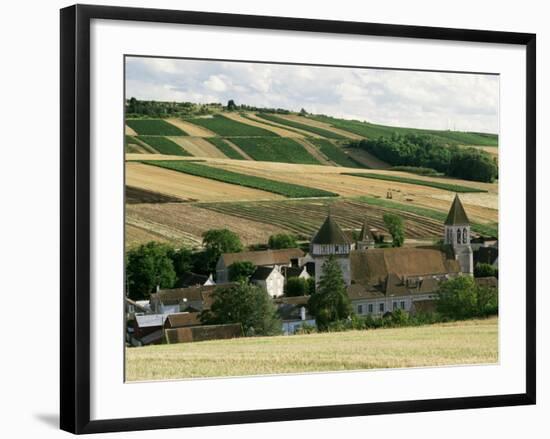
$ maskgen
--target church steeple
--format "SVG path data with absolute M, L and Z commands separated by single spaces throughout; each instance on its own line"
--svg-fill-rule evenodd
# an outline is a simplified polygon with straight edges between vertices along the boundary
M 464 208 L 458 195 L 456 194 L 444 224 L 445 233 L 444 240 L 445 244 L 452 246 L 456 258 L 459 262 L 461 267 L 461 272 L 470 274 L 473 273 L 473 253 L 470 245 L 471 235 L 470 222 Z
M 367 217 L 365 217 L 363 223 L 359 236 L 357 243 L 357 250 L 365 250 L 374 247 L 374 237 L 372 233 L 368 224 Z

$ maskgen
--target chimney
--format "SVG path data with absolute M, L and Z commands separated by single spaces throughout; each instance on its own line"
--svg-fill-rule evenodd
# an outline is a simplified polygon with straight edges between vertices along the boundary
M 306 319 L 306 310 L 304 306 L 303 305 L 300 309 L 300 316 L 302 321 L 305 321 Z

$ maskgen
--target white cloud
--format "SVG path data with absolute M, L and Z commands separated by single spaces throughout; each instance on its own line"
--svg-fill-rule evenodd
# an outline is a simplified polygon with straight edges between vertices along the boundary
M 376 123 L 424 128 L 466 130 L 498 133 L 499 77 L 492 75 L 467 74 L 307 66 L 191 60 L 140 58 L 127 58 L 127 96 L 144 99 L 203 102 L 225 102 L 232 98 L 238 103 L 267 107 L 278 107 L 296 111 L 306 107 L 307 111 L 354 119 L 365 120 Z

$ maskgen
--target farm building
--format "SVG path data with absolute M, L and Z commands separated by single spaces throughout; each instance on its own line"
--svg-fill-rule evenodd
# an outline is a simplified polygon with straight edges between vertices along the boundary
M 420 302 L 434 300 L 437 296 L 439 282 L 461 274 L 473 275 L 473 253 L 470 244 L 470 223 L 460 200 L 456 195 L 444 224 L 444 246 L 435 246 L 400 248 L 374 248 L 374 237 L 365 220 L 358 240 L 354 242 L 347 237 L 330 214 L 312 240 L 310 246 L 310 254 L 315 263 L 315 278 L 317 284 L 321 277 L 323 264 L 331 254 L 336 258 L 342 271 L 355 312 L 359 315 L 382 315 L 387 312 L 399 309 L 406 311 L 421 307 Z
M 280 268 L 284 266 L 290 267 L 301 265 L 301 260 L 304 256 L 304 252 L 296 248 L 290 249 L 254 251 L 234 253 L 223 253 L 218 260 L 216 268 L 216 282 L 219 284 L 229 282 L 229 267 L 236 262 L 250 262 L 257 267 L 265 267 Z
M 278 315 L 282 321 L 282 330 L 285 335 L 295 334 L 294 333 L 305 325 L 315 327 L 316 323 L 315 318 L 308 313 L 307 309 L 307 305 L 310 296 L 299 296 L 295 297 L 282 297 L 275 300 Z
M 206 308 L 205 305 L 209 299 L 209 295 L 216 289 L 217 285 L 207 285 L 203 286 L 197 286 L 182 288 L 160 290 L 150 296 L 151 310 L 157 314 L 170 314 L 188 311 L 201 311 Z

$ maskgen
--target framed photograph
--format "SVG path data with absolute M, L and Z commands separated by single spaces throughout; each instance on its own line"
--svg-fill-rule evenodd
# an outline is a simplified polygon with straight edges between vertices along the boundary
M 535 34 L 196 12 L 77 5 L 61 10 L 61 428 L 74 434 L 535 404 Z

